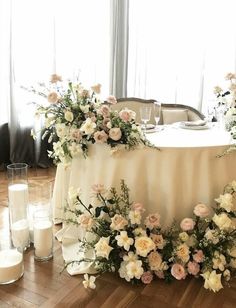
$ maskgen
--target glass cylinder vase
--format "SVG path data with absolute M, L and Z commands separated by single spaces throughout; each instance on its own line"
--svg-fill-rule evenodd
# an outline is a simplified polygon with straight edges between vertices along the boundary
M 46 261 L 52 258 L 53 256 L 53 230 L 52 225 L 53 227 L 52 218 L 49 210 L 43 209 L 39 209 L 41 210 L 36 210 L 34 213 L 34 248 L 35 246 L 34 256 L 35 260 L 40 261 Z
M 27 177 L 28 165 L 24 163 L 15 163 L 7 166 L 8 184 L 8 194 L 9 208 L 10 228 L 11 232 L 12 242 L 15 248 L 22 251 L 29 247 L 30 244 L 28 216 L 28 179 Z

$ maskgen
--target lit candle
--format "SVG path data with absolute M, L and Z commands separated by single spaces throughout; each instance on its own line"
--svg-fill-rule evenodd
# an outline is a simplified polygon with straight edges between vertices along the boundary
M 8 249 L 0 251 L 0 284 L 5 284 L 13 282 L 20 278 L 23 274 L 24 269 L 23 262 L 23 255 L 19 252 L 17 250 Z
M 12 184 L 14 185 L 9 185 L 8 190 L 9 203 L 12 215 L 14 215 L 13 221 L 15 221 L 26 217 L 26 212 L 28 201 L 28 185 L 26 184 Z
M 26 219 L 22 219 L 17 221 L 12 224 L 11 229 L 12 240 L 14 247 L 24 249 L 28 247 L 29 245 L 29 235 L 30 237 L 29 230 L 29 225 L 27 220 Z
M 52 223 L 51 221 L 38 221 L 34 223 L 34 239 L 35 255 L 36 259 L 48 259 L 52 257 L 53 238 Z

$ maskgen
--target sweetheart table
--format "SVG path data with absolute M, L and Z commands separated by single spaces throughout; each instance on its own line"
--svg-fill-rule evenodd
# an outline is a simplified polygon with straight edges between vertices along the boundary
M 191 215 L 193 207 L 200 202 L 210 205 L 214 205 L 214 200 L 222 191 L 224 185 L 236 178 L 236 157 L 235 153 L 219 158 L 217 156 L 227 149 L 232 140 L 229 133 L 216 127 L 211 127 L 210 129 L 194 130 L 182 129 L 174 125 L 170 125 L 158 132 L 151 132 L 146 134 L 147 138 L 160 149 L 146 147 L 130 151 L 121 148 L 118 152 L 111 153 L 110 147 L 103 144 L 91 145 L 87 158 L 82 157 L 73 159 L 70 167 L 65 167 L 60 163 L 57 168 L 53 197 L 53 214 L 55 223 L 61 222 L 64 217 L 64 212 L 69 186 L 82 189 L 82 199 L 87 205 L 91 200 L 91 185 L 96 184 L 103 184 L 106 188 L 119 187 L 120 180 L 124 179 L 129 188 L 132 201 L 143 203 L 147 213 L 160 212 L 162 226 L 169 225 L 173 219 L 178 219 Z

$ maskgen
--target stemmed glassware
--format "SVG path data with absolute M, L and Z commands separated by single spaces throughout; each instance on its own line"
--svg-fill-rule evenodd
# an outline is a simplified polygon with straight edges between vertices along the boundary
M 144 124 L 144 128 L 146 132 L 147 126 L 147 122 L 150 121 L 151 113 L 151 106 L 142 106 L 140 109 L 140 114 L 141 120 Z
M 156 129 L 158 128 L 158 124 L 160 120 L 161 110 L 161 103 L 157 101 L 155 102 L 154 103 L 153 108 L 155 123 L 156 121 Z

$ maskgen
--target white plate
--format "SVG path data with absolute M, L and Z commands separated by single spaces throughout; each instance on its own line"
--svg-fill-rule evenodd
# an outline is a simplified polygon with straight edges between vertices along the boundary
M 180 123 L 179 126 L 180 128 L 192 130 L 202 130 L 209 129 L 210 127 L 208 124 L 199 126 L 189 126 L 188 124 L 188 126 L 183 123 Z

